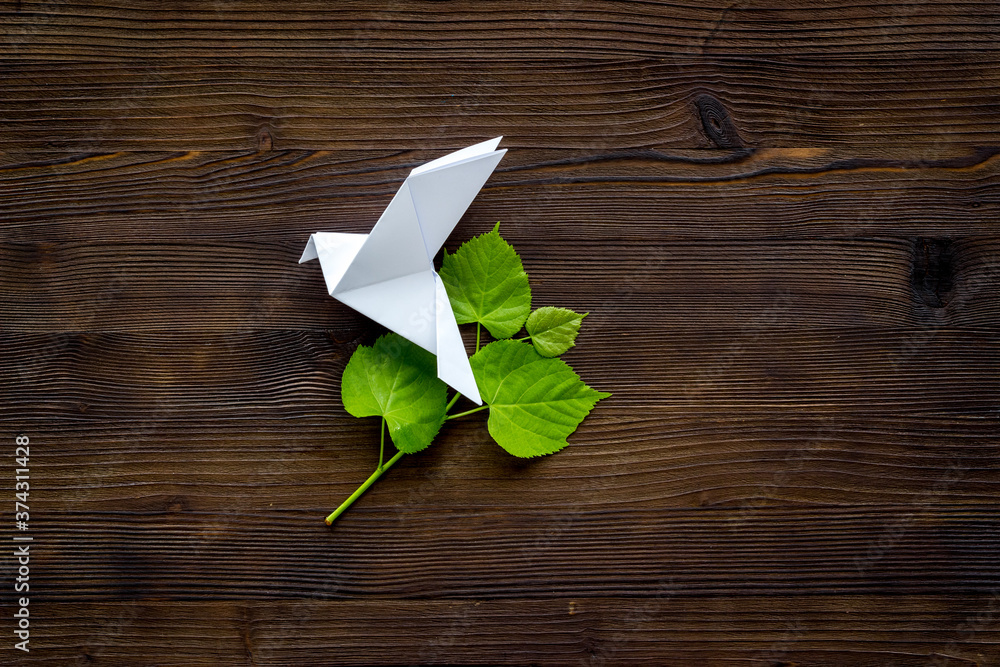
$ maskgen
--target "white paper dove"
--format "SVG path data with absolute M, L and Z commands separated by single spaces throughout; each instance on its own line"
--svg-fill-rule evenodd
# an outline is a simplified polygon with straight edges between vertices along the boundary
M 413 169 L 369 234 L 317 232 L 311 236 L 298 263 L 318 258 L 330 295 L 437 356 L 437 377 L 478 405 L 482 402 L 443 282 L 433 267 L 434 257 L 506 152 L 497 148 L 502 136 L 454 152 Z

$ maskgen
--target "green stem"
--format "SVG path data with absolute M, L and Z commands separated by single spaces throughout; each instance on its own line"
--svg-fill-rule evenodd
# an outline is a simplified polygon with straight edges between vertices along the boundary
M 451 409 L 461 396 L 457 391 L 450 401 L 446 406 L 445 411 L 446 412 Z
M 477 322 L 476 346 L 476 352 L 478 353 L 480 346 L 481 324 L 482 323 Z
M 378 469 L 381 469 L 383 465 L 384 447 L 384 442 L 386 421 L 383 415 L 381 422 L 380 437 L 380 454 L 379 458 Z
M 482 406 L 466 411 L 446 416 L 445 420 L 448 420 L 468 415 L 488 408 L 488 405 L 482 405 Z
M 369 478 L 348 498 L 332 513 L 325 519 L 326 524 L 330 525 L 363 494 L 378 478 L 405 454 L 400 451 L 382 466 L 375 470 Z

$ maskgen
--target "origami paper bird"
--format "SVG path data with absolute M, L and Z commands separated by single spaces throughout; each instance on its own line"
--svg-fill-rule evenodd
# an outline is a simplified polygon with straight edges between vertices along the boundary
M 311 235 L 298 263 L 318 258 L 330 295 L 437 356 L 437 376 L 457 391 L 478 404 L 482 402 L 443 282 L 433 267 L 434 257 L 506 152 L 497 148 L 502 136 L 454 152 L 413 169 L 369 234 L 335 233 L 318 232 Z

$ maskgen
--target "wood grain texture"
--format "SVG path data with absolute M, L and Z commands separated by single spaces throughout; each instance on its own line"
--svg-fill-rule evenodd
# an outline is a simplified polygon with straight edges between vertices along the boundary
M 11 648 L 14 561 L 3 559 L 1 664 L 268 665 L 500 664 L 519 665 L 982 666 L 1000 664 L 1000 112 L 1000 13 L 992 2 L 688 2 L 261 2 L 19 2 L 0 4 L 0 438 L 31 437 L 31 654 Z M 329 530 L 321 519 L 369 475 L 377 460 L 378 422 L 349 418 L 339 401 L 339 375 L 356 346 L 373 342 L 380 328 L 327 296 L 317 266 L 295 262 L 312 231 L 367 232 L 413 166 L 501 133 L 509 152 L 450 239 L 448 249 L 500 222 L 531 275 L 534 303 L 590 312 L 568 362 L 593 386 L 611 392 L 554 457 L 514 460 L 489 440 L 484 413 L 449 422 L 432 448 L 402 460 Z M 6 545 L 15 519 L 9 497 L 0 510 Z
M 798 239 L 860 237 L 937 237 L 996 236 L 999 210 L 1000 157 L 996 148 L 973 149 L 957 146 L 900 149 L 879 144 L 856 148 L 797 148 L 742 150 L 515 150 L 507 154 L 456 230 L 452 245 L 501 221 L 505 233 L 522 245 L 544 227 L 546 239 L 562 243 L 657 242 L 684 239 Z M 9 241 L 47 243 L 172 242 L 204 239 L 206 244 L 244 242 L 250 247 L 286 239 L 288 256 L 295 261 L 307 235 L 317 230 L 365 232 L 377 219 L 410 169 L 441 154 L 440 150 L 416 149 L 395 151 L 306 151 L 44 154 L 0 153 L 0 216 L 5 221 L 0 233 Z
M 907 338 L 934 337 L 939 327 L 996 328 L 1000 322 L 1000 239 L 974 237 L 949 242 L 945 252 L 933 240 L 885 238 L 648 242 L 644 243 L 579 241 L 557 247 L 542 239 L 520 240 L 538 233 L 533 224 L 515 224 L 504 235 L 517 245 L 534 284 L 534 305 L 559 305 L 595 314 L 587 321 L 608 353 L 626 335 L 638 345 L 661 345 L 660 331 L 736 330 L 758 340 L 774 329 L 918 327 L 889 345 L 901 347 Z M 0 284 L 8 295 L 0 309 L 7 332 L 192 330 L 246 333 L 258 329 L 324 330 L 340 340 L 355 339 L 363 330 L 365 318 L 328 297 L 317 264 L 297 264 L 308 231 L 255 242 L 63 243 L 8 243 L 0 252 Z M 724 352 L 726 339 L 714 341 L 710 354 Z M 937 263 L 921 269 L 932 253 Z
M 553 598 L 546 600 L 397 600 L 390 606 L 380 601 L 323 600 L 322 594 L 298 601 L 274 600 L 265 605 L 246 601 L 136 601 L 50 604 L 52 628 L 59 630 L 45 645 L 45 654 L 65 660 L 114 663 L 133 659 L 135 645 L 148 646 L 160 656 L 158 664 L 214 665 L 222 655 L 231 663 L 287 665 L 353 665 L 367 663 L 373 654 L 384 656 L 384 664 L 436 664 L 446 660 L 470 664 L 543 664 L 591 666 L 645 662 L 651 646 L 672 646 L 661 662 L 761 667 L 779 664 L 881 667 L 885 665 L 967 667 L 987 660 L 998 633 L 989 623 L 998 601 L 988 596 L 872 596 L 862 599 L 837 594 L 818 599 L 782 596 L 729 599 L 683 597 L 678 586 L 667 584 L 653 598 Z M 511 645 L 505 628 L 517 628 L 530 637 L 530 645 Z M 940 628 L 935 621 L 943 614 L 960 620 L 952 627 Z M 53 664 L 31 655 L 24 664 Z
M 995 331 L 966 331 L 937 328 L 925 334 L 890 329 L 801 331 L 705 332 L 672 332 L 667 326 L 641 335 L 618 331 L 617 325 L 602 336 L 584 336 L 578 343 L 591 349 L 568 357 L 592 384 L 616 387 L 614 402 L 624 408 L 773 410 L 782 408 L 836 411 L 926 413 L 948 412 L 994 414 L 1000 347 Z M 140 419 L 153 396 L 135 393 L 142 387 L 171 405 L 196 407 L 214 396 L 230 395 L 231 400 L 205 405 L 205 413 L 237 417 L 253 403 L 256 417 L 308 414 L 337 395 L 337 379 L 353 347 L 319 332 L 257 332 L 238 335 L 139 335 L 110 333 L 74 334 L 42 338 L 32 335 L 5 335 L 3 364 L 8 375 L 22 380 L 25 386 L 3 388 L 8 398 L 0 414 L 50 418 L 104 419 L 112 415 Z M 766 352 L 776 346 L 784 351 L 778 361 Z M 43 398 L 56 395 L 62 399 L 57 404 Z M 929 386 L 939 387 L 933 396 L 926 391 Z
M 471 0 L 443 3 L 412 0 L 344 1 L 333 8 L 321 1 L 287 3 L 250 0 L 205 4 L 153 2 L 137 6 L 119 2 L 75 2 L 18 0 L 4 3 L 6 50 L 14 57 L 35 60 L 85 59 L 122 62 L 140 57 L 168 60 L 188 56 L 239 58 L 268 56 L 309 59 L 362 53 L 378 59 L 462 60 L 485 55 L 500 60 L 521 57 L 621 58 L 627 56 L 669 57 L 737 52 L 744 55 L 820 55 L 837 58 L 901 56 L 934 52 L 967 54 L 996 53 L 1000 22 L 993 2 L 893 2 L 886 0 L 862 3 L 840 0 L 820 4 L 799 0 L 777 6 L 714 0 L 696 3 L 557 0 L 553 2 L 520 1 L 486 6 Z
M 505 599 L 596 596 L 655 597 L 669 584 L 688 597 L 725 596 L 734 599 L 771 594 L 818 596 L 835 594 L 972 595 L 1000 587 L 1000 567 L 995 560 L 1000 523 L 995 506 L 951 508 L 925 503 L 912 506 L 795 510 L 760 507 L 742 517 L 724 509 L 672 510 L 636 508 L 562 512 L 498 509 L 432 508 L 401 513 L 363 510 L 330 531 L 321 521 L 326 512 L 235 512 L 208 514 L 187 511 L 52 513 L 36 524 L 36 567 L 45 573 L 45 585 L 33 595 L 43 607 L 48 601 L 101 600 L 108 595 L 160 599 L 273 599 L 311 596 L 354 599 L 468 598 Z M 329 540 L 336 539 L 336 552 L 330 553 Z M 899 514 L 887 521 L 887 509 Z
M 732 522 L 754 517 L 759 507 L 864 507 L 868 512 L 893 512 L 884 508 L 940 503 L 989 506 L 996 503 L 995 423 L 987 418 L 875 415 L 822 417 L 805 414 L 780 420 L 764 416 L 727 413 L 636 418 L 619 413 L 594 416 L 574 435 L 560 460 L 525 463 L 507 458 L 484 434 L 481 420 L 448 426 L 433 450 L 418 459 L 405 459 L 358 504 L 357 511 L 389 516 L 404 522 L 409 514 L 455 508 L 518 510 L 525 506 L 552 514 L 535 521 L 556 522 L 565 511 L 606 511 L 624 508 L 671 510 L 697 508 L 733 509 Z M 52 420 L 20 420 L 19 429 L 37 433 L 39 453 L 35 472 L 46 512 L 81 515 L 91 512 L 133 511 L 143 513 L 239 514 L 312 512 L 313 518 L 324 516 L 366 478 L 377 461 L 377 422 L 346 423 L 341 413 L 298 418 L 229 420 L 212 429 L 198 426 L 177 409 L 172 421 L 164 415 L 113 426 Z M 732 437 L 734 429 L 745 433 L 743 441 Z M 92 461 L 87 476 L 79 474 Z
M 300 63 L 286 61 L 175 61 L 162 66 L 152 62 L 133 64 L 68 63 L 59 65 L 6 63 L 1 70 L 7 79 L 0 109 L 6 131 L 0 137 L 0 150 L 70 150 L 85 152 L 126 150 L 365 149 L 376 132 L 385 149 L 442 148 L 467 145 L 483 137 L 505 135 L 507 147 L 596 149 L 785 147 L 853 145 L 912 146 L 991 145 L 1000 127 L 1000 69 L 996 57 L 850 61 L 727 58 L 591 62 L 575 60 L 374 62 L 319 58 Z

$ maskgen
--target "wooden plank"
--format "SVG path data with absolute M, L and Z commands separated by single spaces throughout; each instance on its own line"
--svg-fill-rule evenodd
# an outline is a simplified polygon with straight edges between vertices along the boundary
M 936 147 L 926 152 L 876 145 L 863 150 L 841 148 L 673 151 L 521 148 L 509 151 L 453 236 L 457 241 L 501 219 L 505 231 L 518 240 L 543 237 L 554 245 L 584 241 L 647 243 L 683 239 L 737 239 L 895 236 L 950 238 L 996 234 L 995 214 L 1000 206 L 1000 161 L 995 150 Z M 454 142 L 442 150 L 205 152 L 123 152 L 102 154 L 0 153 L 0 213 L 5 241 L 44 243 L 118 241 L 148 243 L 187 241 L 267 243 L 277 239 L 299 240 L 315 230 L 367 232 L 411 168 L 460 145 Z
M 629 338 L 609 333 L 585 339 L 567 358 L 591 385 L 614 392 L 583 424 L 561 456 L 521 465 L 489 442 L 481 414 L 446 427 L 433 451 L 396 467 L 391 488 L 405 497 L 372 493 L 372 507 L 396 507 L 401 503 L 517 507 L 523 498 L 558 511 L 568 505 L 687 507 L 704 505 L 735 508 L 737 513 L 776 503 L 857 505 L 911 502 L 931 490 L 956 502 L 992 503 L 997 491 L 995 400 L 1000 391 L 1000 348 L 993 333 L 941 328 L 917 334 L 909 330 L 755 331 L 730 335 L 708 332 L 675 333 L 662 328 Z M 351 492 L 370 472 L 376 461 L 377 421 L 348 419 L 339 402 L 339 377 L 354 342 L 336 343 L 320 332 L 254 332 L 235 335 L 94 334 L 6 335 L 0 356 L 0 417 L 9 433 L 28 432 L 44 457 L 34 459 L 41 486 L 53 493 L 52 510 L 105 510 L 126 506 L 143 511 L 177 507 L 200 511 L 311 507 L 318 518 Z M 940 488 L 939 481 L 956 472 L 958 479 Z M 93 469 L 85 480 L 79 476 L 83 466 Z
M 895 2 L 880 0 L 860 4 L 843 0 L 818 4 L 802 0 L 782 3 L 780 7 L 716 0 L 694 3 L 555 0 L 548 2 L 517 1 L 489 7 L 469 0 L 441 4 L 406 0 L 367 2 L 352 0 L 338 3 L 335 14 L 323 2 L 297 2 L 294 6 L 250 0 L 217 5 L 154 3 L 131 6 L 106 2 L 51 2 L 23 0 L 5 3 L 2 19 L 8 25 L 2 47 L 5 56 L 37 59 L 122 61 L 136 58 L 225 57 L 229 59 L 269 56 L 291 59 L 313 59 L 361 52 L 381 60 L 420 59 L 458 61 L 486 55 L 499 60 L 525 57 L 620 58 L 739 52 L 774 57 L 809 54 L 845 58 L 937 52 L 977 54 L 996 51 L 1000 31 L 993 2 Z
M 822 413 L 791 409 L 772 415 L 751 411 L 714 412 L 701 406 L 682 410 L 625 408 L 606 400 L 570 438 L 570 445 L 556 456 L 527 463 L 510 457 L 489 439 L 482 416 L 447 423 L 430 450 L 402 460 L 356 506 L 356 510 L 399 518 L 439 508 L 518 509 L 525 506 L 548 512 L 547 522 L 582 511 L 621 511 L 632 508 L 730 510 L 727 521 L 738 522 L 772 506 L 919 507 L 931 503 L 995 505 L 1000 483 L 995 419 L 989 416 Z M 329 398 L 306 415 L 306 406 L 292 406 L 284 418 L 262 418 L 251 399 L 242 415 L 205 424 L 198 409 L 224 397 L 196 400 L 197 407 L 176 406 L 159 395 L 140 409 L 144 415 L 88 419 L 89 413 L 33 419 L 4 415 L 3 433 L 30 435 L 34 455 L 32 477 L 44 515 L 94 512 L 254 514 L 309 514 L 318 522 L 369 477 L 378 460 L 378 421 L 349 419 L 342 411 L 336 387 L 322 387 Z M 137 395 L 152 393 L 137 386 Z
M 678 58 L 600 62 L 572 60 L 516 61 L 479 60 L 407 62 L 331 59 L 244 61 L 229 53 L 225 59 L 118 64 L 6 62 L 0 112 L 6 131 L 0 134 L 0 149 L 7 151 L 232 150 L 371 149 L 373 135 L 384 151 L 461 146 L 504 134 L 507 147 L 595 149 L 602 150 L 839 146 L 926 147 L 995 145 L 1000 128 L 1000 69 L 995 56 L 835 61 L 819 59 Z
M 910 336 L 932 336 L 938 327 L 997 327 L 1000 315 L 1000 267 L 996 259 L 1000 244 L 997 238 L 940 239 L 850 239 L 743 241 L 593 242 L 553 245 L 536 226 L 513 225 L 503 233 L 520 252 L 534 286 L 534 305 L 556 305 L 592 313 L 585 327 L 601 331 L 601 344 L 616 344 L 607 338 L 656 332 L 670 336 L 658 344 L 682 344 L 678 332 L 711 330 L 712 354 L 719 352 L 720 336 L 775 329 L 919 327 Z M 177 241 L 172 243 L 12 242 L 0 246 L 0 286 L 7 296 L 0 304 L 0 326 L 8 332 L 105 331 L 191 331 L 241 333 L 261 329 L 328 330 L 337 340 L 352 340 L 373 330 L 369 320 L 328 296 L 317 264 L 296 264 L 309 232 L 302 231 L 279 238 L 236 242 Z M 475 232 L 487 231 L 491 225 L 479 216 Z
M 588 350 L 571 355 L 577 370 L 596 386 L 614 391 L 621 405 L 674 408 L 697 405 L 719 409 L 770 409 L 800 407 L 814 409 L 918 412 L 991 410 L 1000 350 L 994 332 L 943 328 L 921 331 L 882 329 L 856 331 L 851 328 L 797 331 L 760 329 L 743 334 L 697 331 L 672 334 L 659 327 L 642 332 L 606 330 L 603 335 L 579 341 Z M 12 395 L 0 414 L 46 417 L 86 412 L 95 416 L 112 411 L 120 417 L 136 416 L 152 398 L 131 394 L 136 385 L 164 392 L 163 399 L 182 407 L 225 391 L 232 400 L 210 406 L 216 417 L 239 417 L 246 408 L 243 400 L 253 400 L 261 416 L 286 416 L 295 389 L 292 416 L 325 401 L 329 393 L 316 385 L 315 378 L 332 387 L 355 342 L 334 341 L 324 332 L 270 331 L 219 335 L 99 333 L 4 336 L 4 371 L 28 386 L 7 389 Z
M 192 512 L 179 507 L 156 511 L 48 512 L 36 499 L 32 569 L 44 578 L 32 597 L 37 604 L 131 596 L 148 599 L 273 599 L 317 596 L 350 599 L 518 599 L 551 597 L 657 597 L 666 584 L 682 589 L 687 596 L 739 598 L 775 595 L 822 597 L 834 595 L 982 595 L 1000 588 L 1000 565 L 995 557 L 1000 542 L 997 505 L 972 506 L 948 505 L 931 496 L 928 502 L 908 506 L 864 508 L 759 508 L 743 515 L 724 508 L 667 509 L 638 507 L 560 512 L 492 507 L 480 509 L 435 507 L 401 513 L 355 508 L 330 530 L 318 511 L 234 511 L 223 514 Z
M 47 634 L 39 640 L 39 650 L 21 658 L 21 664 L 52 664 L 53 660 L 72 660 L 100 666 L 130 663 L 156 654 L 158 664 L 207 665 L 225 663 L 343 665 L 460 662 L 464 664 L 578 664 L 582 665 L 639 664 L 773 665 L 779 662 L 802 665 L 840 667 L 846 664 L 869 667 L 986 664 L 998 653 L 1000 638 L 992 621 L 998 608 L 996 595 L 875 596 L 863 600 L 843 594 L 817 600 L 799 597 L 691 598 L 678 587 L 666 586 L 660 596 L 647 599 L 552 597 L 538 600 L 394 601 L 275 600 L 266 605 L 240 601 L 145 601 L 47 603 Z
M 745 335 L 694 330 L 681 335 L 659 328 L 641 332 L 607 329 L 602 336 L 582 340 L 568 359 L 589 384 L 615 393 L 614 403 L 626 409 L 737 411 L 809 410 L 821 413 L 992 414 L 1000 384 L 1000 342 L 993 331 L 936 328 L 926 333 L 894 329 L 855 330 L 848 327 L 834 330 L 759 330 Z M 329 413 L 341 370 L 356 342 L 338 342 L 321 332 L 268 331 L 231 335 L 98 333 L 66 334 L 48 338 L 33 334 L 4 335 L 0 370 L 21 381 L 0 386 L 0 415 L 7 418 L 141 419 L 155 401 L 213 419 L 282 418 Z M 21 362 L 27 351 L 31 364 Z

